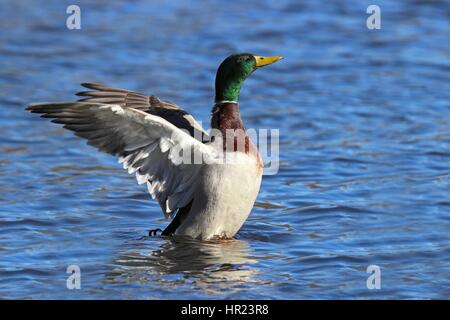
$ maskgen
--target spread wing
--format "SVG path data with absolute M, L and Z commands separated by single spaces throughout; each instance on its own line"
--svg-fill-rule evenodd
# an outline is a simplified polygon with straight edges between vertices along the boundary
M 164 101 L 153 95 L 149 96 L 124 89 L 112 88 L 100 84 L 90 83 L 84 83 L 81 85 L 93 91 L 85 91 L 75 94 L 83 98 L 78 101 L 118 105 L 124 108 L 131 108 L 143 111 L 160 117 L 171 123 L 177 127 L 186 130 L 199 141 L 205 142 L 209 141 L 209 136 L 198 122 L 188 113 L 176 105 L 170 102 Z
M 185 163 L 180 158 L 185 150 L 199 154 L 205 159 L 213 159 L 215 156 L 213 148 L 195 139 L 184 131 L 162 118 L 135 108 L 101 103 L 87 102 L 69 102 L 65 103 L 33 104 L 26 108 L 34 113 L 39 113 L 46 118 L 54 118 L 51 122 L 63 124 L 66 129 L 74 131 L 77 136 L 87 139 L 89 144 L 101 150 L 119 157 L 119 161 L 129 173 L 135 173 L 139 184 L 147 183 L 150 194 L 157 199 L 164 212 L 168 214 L 187 205 L 193 199 L 194 185 L 197 180 L 201 165 Z

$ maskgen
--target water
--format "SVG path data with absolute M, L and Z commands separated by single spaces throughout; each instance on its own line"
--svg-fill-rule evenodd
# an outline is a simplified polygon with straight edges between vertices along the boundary
M 450 155 L 449 6 L 447 1 L 376 1 L 382 11 L 382 30 L 370 31 L 365 26 L 367 1 L 342 1 L 324 4 L 316 1 L 254 1 L 234 4 L 222 1 L 197 2 L 135 1 L 129 4 L 117 1 L 78 2 L 82 11 L 82 30 L 69 31 L 65 28 L 66 8 L 72 1 L 15 1 L 2 5 L 0 21 L 0 298 L 100 299 L 233 298 L 281 299 L 314 298 L 371 299 L 450 298 Z M 145 236 L 148 230 L 166 225 L 158 206 L 135 180 L 124 172 L 113 157 L 98 152 L 67 131 L 22 110 L 29 102 L 72 100 L 80 82 L 94 81 L 156 95 L 181 105 L 207 124 L 213 95 L 214 74 L 219 62 L 230 53 L 244 51 L 265 55 L 284 55 L 284 61 L 256 72 L 246 82 L 241 95 L 242 116 L 248 128 L 280 128 L 280 173 L 264 178 L 256 206 L 234 242 L 224 243 L 183 242 Z M 81 290 L 66 290 L 66 267 L 73 264 L 81 266 Z M 381 290 L 368 290 L 366 267 L 373 264 L 381 267 Z

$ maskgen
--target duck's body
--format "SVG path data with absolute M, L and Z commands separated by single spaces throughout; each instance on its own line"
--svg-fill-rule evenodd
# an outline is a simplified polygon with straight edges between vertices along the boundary
M 182 235 L 198 239 L 231 238 L 237 233 L 249 215 L 258 194 L 262 177 L 262 161 L 257 149 L 247 135 L 240 115 L 237 100 L 242 82 L 256 67 L 272 63 L 280 59 L 279 57 L 261 57 L 244 54 L 231 56 L 224 61 L 219 69 L 216 79 L 216 101 L 212 113 L 211 128 L 216 131 L 210 137 L 190 115 L 175 105 L 161 100 L 153 96 L 147 96 L 126 90 L 110 88 L 95 84 L 83 84 L 94 91 L 78 93 L 88 97 L 78 102 L 29 105 L 28 109 L 36 113 L 44 113 L 43 117 L 55 118 L 53 122 L 64 124 L 64 127 L 75 132 L 79 136 L 88 139 L 89 143 L 101 150 L 118 156 L 129 173 L 135 173 L 139 184 L 146 183 L 153 198 L 157 199 L 165 214 L 177 213 L 175 218 L 163 232 L 163 235 Z M 200 155 L 201 162 L 192 161 L 191 151 L 195 155 Z
M 186 235 L 197 239 L 226 238 L 230 238 L 234 236 L 248 217 L 258 194 L 262 176 L 262 169 L 258 167 L 255 159 L 251 156 L 241 153 L 230 155 L 239 157 L 240 165 L 226 164 L 205 165 L 200 172 L 193 201 L 185 220 L 176 229 L 174 234 L 179 235 Z
M 261 157 L 256 147 L 246 133 L 239 111 L 239 104 L 232 102 L 216 103 L 213 109 L 211 123 L 212 128 L 218 130 L 225 141 L 216 140 L 206 144 L 222 155 L 217 163 L 202 165 L 197 182 L 193 185 L 195 189 L 193 201 L 188 206 L 186 214 L 173 222 L 173 227 L 177 226 L 173 234 L 178 235 L 184 235 L 199 239 L 224 238 L 230 238 L 234 236 L 248 217 L 258 194 L 263 172 Z M 242 142 L 243 148 L 239 151 L 238 140 Z M 169 227 L 163 234 L 167 234 L 173 228 Z M 231 142 L 227 148 L 227 140 Z

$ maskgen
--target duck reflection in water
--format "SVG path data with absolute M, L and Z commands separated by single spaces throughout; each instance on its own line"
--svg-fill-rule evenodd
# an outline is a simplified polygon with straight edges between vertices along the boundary
M 107 276 L 107 281 L 115 283 L 125 282 L 144 283 L 154 284 L 160 288 L 184 285 L 192 285 L 209 293 L 219 293 L 224 290 L 250 283 L 257 284 L 259 281 L 252 278 L 259 272 L 252 265 L 258 262 L 257 258 L 253 256 L 248 243 L 243 240 L 198 241 L 184 237 L 175 237 L 160 239 L 149 237 L 149 241 L 164 241 L 158 250 L 150 251 L 146 248 L 141 247 L 142 243 L 121 253 L 115 261 L 115 268 Z

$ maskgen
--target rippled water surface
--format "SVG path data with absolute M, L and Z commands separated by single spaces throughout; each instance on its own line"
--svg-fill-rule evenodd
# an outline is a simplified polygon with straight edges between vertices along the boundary
M 70 31 L 65 28 L 66 8 L 73 1 L 15 1 L 2 5 L 0 21 L 0 298 L 125 299 L 207 298 L 348 299 L 373 298 L 450 298 L 450 47 L 450 7 L 447 1 L 376 1 L 382 11 L 382 30 L 369 31 L 366 27 L 368 1 L 340 1 L 324 4 L 319 1 L 255 1 L 230 3 L 222 1 L 134 1 L 128 4 L 120 1 L 78 1 L 82 11 L 82 29 Z M 124 172 L 113 157 L 98 152 L 71 133 L 23 110 L 27 102 L 72 100 L 80 82 L 100 82 L 159 96 L 179 104 L 207 124 L 213 96 L 215 70 L 222 59 L 232 52 L 247 52 L 265 55 L 284 55 L 284 61 L 256 72 L 245 82 L 240 101 L 246 127 L 280 129 L 280 170 L 277 175 L 265 176 L 255 208 L 234 241 L 223 243 L 172 240 L 146 236 L 148 230 L 165 226 L 168 222 L 142 186 Z M 73 264 L 81 266 L 81 290 L 66 290 L 66 267 Z M 367 267 L 373 264 L 381 267 L 382 290 L 367 290 Z

